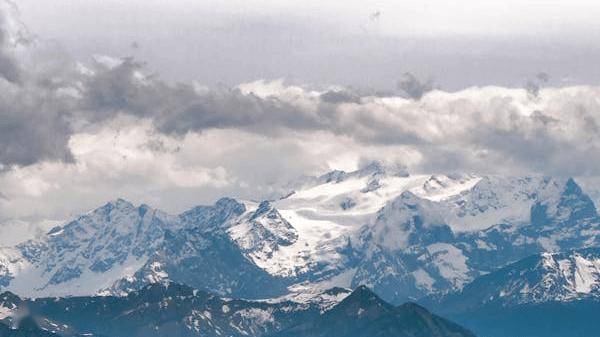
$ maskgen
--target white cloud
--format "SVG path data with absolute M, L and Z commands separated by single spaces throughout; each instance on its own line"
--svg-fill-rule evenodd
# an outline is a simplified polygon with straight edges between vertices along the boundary
M 240 85 L 238 89 L 198 90 L 167 85 L 153 78 L 139 79 L 140 68 L 128 61 L 114 69 L 95 68 L 94 73 L 75 78 L 72 86 L 79 94 L 56 97 L 56 106 L 71 108 L 68 132 L 59 129 L 57 134 L 68 139 L 63 152 L 69 153 L 70 161 L 47 161 L 43 155 L 5 172 L 0 181 L 6 200 L 2 201 L 4 217 L 61 217 L 118 196 L 160 204 L 171 202 L 171 209 L 194 202 L 209 201 L 226 194 L 257 197 L 277 191 L 278 186 L 302 174 L 322 172 L 330 168 L 352 168 L 365 158 L 404 163 L 413 172 L 470 171 L 511 174 L 535 172 L 557 175 L 596 176 L 600 145 L 600 88 L 587 86 L 542 89 L 534 99 L 525 90 L 496 87 L 471 88 L 456 92 L 430 91 L 419 100 L 391 96 L 383 97 L 352 93 L 358 98 L 347 101 L 324 101 L 319 97 L 326 92 L 275 82 L 261 81 Z M 33 200 L 39 200 L 39 207 L 26 207 Z M 38 117 L 33 110 L 25 110 L 33 114 L 28 123 Z M 189 202 L 181 199 L 197 193 Z M 56 89 L 44 88 L 44 92 Z

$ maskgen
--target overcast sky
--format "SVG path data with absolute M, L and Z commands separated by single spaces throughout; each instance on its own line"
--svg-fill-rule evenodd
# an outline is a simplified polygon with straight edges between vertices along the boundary
M 410 173 L 470 172 L 514 175 L 541 174 L 576 177 L 591 192 L 598 191 L 600 153 L 600 45 L 593 38 L 600 35 L 600 4 L 589 1 L 434 1 L 370 2 L 367 6 L 361 1 L 213 1 L 19 0 L 18 5 L 0 0 L 0 223 L 25 231 L 14 239 L 32 234 L 40 225 L 63 221 L 118 197 L 151 204 L 173 213 L 226 196 L 262 199 L 280 191 L 280 186 L 304 174 L 318 174 L 333 169 L 351 170 L 370 160 L 406 166 Z
M 566 0 L 513 0 L 495 1 L 483 0 L 333 1 L 272 1 L 116 0 L 19 0 L 23 19 L 32 30 L 45 38 L 56 40 L 78 59 L 87 60 L 94 54 L 108 54 L 116 56 L 134 55 L 147 62 L 150 68 L 159 71 L 164 78 L 171 80 L 196 80 L 204 84 L 225 83 L 229 85 L 260 79 L 276 79 L 282 77 L 298 83 L 337 84 L 393 89 L 397 77 L 408 71 L 423 77 L 433 77 L 440 87 L 453 90 L 473 85 L 496 85 L 519 86 L 536 73 L 543 71 L 551 75 L 550 83 L 599 83 L 600 71 L 594 64 L 600 56 L 600 46 L 594 39 L 600 32 L 600 3 L 596 1 Z

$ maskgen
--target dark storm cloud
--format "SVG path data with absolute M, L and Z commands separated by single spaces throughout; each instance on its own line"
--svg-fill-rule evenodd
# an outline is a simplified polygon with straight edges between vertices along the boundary
M 20 165 L 29 165 L 44 160 L 53 160 L 70 161 L 72 158 L 67 146 L 69 137 L 72 131 L 70 126 L 66 119 L 66 115 L 62 114 L 55 104 L 54 99 L 38 92 L 23 91 L 15 95 L 0 94 L 0 163 L 7 165 L 15 164 Z
M 44 160 L 50 160 L 71 161 L 72 157 L 67 147 L 69 137 L 72 131 L 67 118 L 66 104 L 46 85 L 39 86 L 37 83 L 27 82 L 25 72 L 17 61 L 17 57 L 14 52 L 18 47 L 26 47 L 30 40 L 22 29 L 10 25 L 8 13 L 0 10 L 0 159 L 0 163 L 3 168 L 14 164 L 19 165 L 29 165 Z M 16 10 L 13 3 L 5 2 L 8 9 Z
M 157 130 L 165 134 L 184 135 L 189 132 L 200 132 L 204 130 L 216 128 L 220 129 L 233 128 L 273 136 L 284 134 L 288 131 L 328 131 L 335 134 L 349 136 L 362 142 L 380 144 L 414 144 L 422 142 L 422 136 L 414 132 L 402 132 L 398 129 L 397 120 L 390 120 L 390 116 L 383 117 L 371 108 L 378 108 L 361 102 L 362 97 L 372 100 L 381 98 L 380 94 L 355 90 L 350 88 L 324 91 L 316 97 L 311 96 L 307 90 L 301 93 L 302 104 L 280 93 L 265 96 L 261 96 L 251 91 L 243 92 L 238 88 L 217 87 L 199 92 L 192 86 L 186 84 L 168 85 L 155 76 L 140 77 L 144 70 L 143 65 L 131 59 L 124 59 L 120 65 L 110 68 L 100 65 L 95 70 L 96 74 L 84 82 L 83 96 L 81 110 L 87 111 L 89 120 L 100 121 L 112 118 L 120 114 L 128 114 L 152 120 Z M 409 92 L 415 97 L 430 90 L 431 85 L 419 82 L 411 75 L 413 79 Z M 419 119 L 423 116 L 405 116 L 403 123 L 421 124 Z M 418 95 L 413 90 L 419 90 Z
M 121 65 L 111 68 L 100 65 L 96 68 L 96 74 L 85 81 L 82 92 L 81 109 L 87 111 L 86 118 L 93 121 L 100 121 L 112 118 L 120 114 L 129 114 L 138 117 L 152 119 L 158 130 L 163 133 L 182 135 L 191 131 L 200 131 L 213 128 L 247 128 L 258 132 L 273 133 L 282 128 L 310 129 L 319 127 L 319 116 L 311 114 L 275 97 L 271 98 L 261 98 L 251 93 L 245 94 L 238 89 L 221 87 L 199 93 L 190 85 L 184 84 L 170 85 L 153 76 L 142 75 L 144 70 L 142 65 L 129 58 L 122 60 Z

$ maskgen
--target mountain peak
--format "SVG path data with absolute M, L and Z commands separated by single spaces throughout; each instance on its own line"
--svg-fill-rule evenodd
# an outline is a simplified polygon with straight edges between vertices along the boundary
M 321 316 L 311 324 L 296 327 L 284 332 L 281 336 L 321 336 L 325 337 L 342 336 L 352 337 L 357 336 L 395 336 L 436 337 L 448 336 L 465 337 L 474 337 L 471 333 L 462 327 L 431 314 L 426 310 L 414 304 L 407 304 L 397 308 L 382 300 L 366 286 L 360 285 L 348 297 Z
M 405 209 L 416 210 L 420 204 L 430 204 L 430 201 L 419 196 L 412 192 L 407 190 L 403 192 L 398 196 L 394 199 L 383 210 L 392 209 Z
M 241 204 L 236 200 L 236 199 L 228 197 L 224 197 L 217 200 L 218 201 L 214 204 L 217 206 L 220 207 L 237 206 Z
M 221 198 L 213 206 L 197 206 L 179 215 L 179 218 L 185 225 L 203 229 L 203 230 L 216 229 L 226 224 L 228 220 L 236 217 L 242 214 L 246 211 L 246 206 L 235 199 L 231 198 Z
M 368 293 L 372 293 L 372 291 L 365 285 L 360 285 L 352 292 L 355 293 L 364 293 L 362 292 Z
M 323 183 L 338 182 L 342 181 L 345 177 L 348 174 L 344 171 L 340 170 L 334 170 L 327 173 L 320 176 L 319 176 L 318 180 Z
M 397 199 L 403 200 L 407 200 L 422 199 L 414 193 L 408 190 L 406 190 L 401 193 Z
M 573 178 L 568 178 L 565 184 L 564 190 L 564 194 L 577 195 L 579 195 L 583 194 L 581 187 L 577 184 Z
M 267 200 L 265 200 L 260 203 L 256 211 L 255 212 L 255 217 L 263 214 L 270 210 L 272 208 L 271 203 Z
M 241 219 L 228 230 L 232 237 L 240 246 L 244 250 L 259 260 L 268 260 L 272 255 L 275 250 L 279 249 L 279 246 L 288 246 L 293 244 L 298 238 L 297 230 L 287 221 L 269 201 L 264 201 L 259 204 L 257 209 Z
M 386 171 L 384 166 L 381 162 L 377 161 L 372 161 L 355 172 L 360 176 L 372 175 L 379 174 L 384 174 Z
M 340 308 L 345 308 L 344 310 L 347 312 L 351 311 L 352 312 L 356 311 L 357 313 L 361 313 L 371 308 L 376 308 L 377 310 L 386 309 L 386 308 L 390 309 L 392 307 L 384 301 L 369 288 L 364 285 L 360 285 L 342 301 L 339 305 Z
M 134 204 L 127 200 L 122 198 L 117 198 L 117 199 L 107 202 L 103 208 L 118 209 L 135 208 Z
M 370 288 L 365 285 L 360 285 L 348 296 L 349 300 L 350 298 L 354 298 L 362 300 L 371 300 L 378 299 L 378 297 Z
M 5 291 L 1 293 L 0 294 L 0 301 L 4 302 L 8 302 L 15 303 L 16 301 L 20 301 L 20 297 L 15 294 L 9 291 Z
M 384 163 L 380 161 L 371 161 L 354 172 L 353 173 L 359 176 L 380 175 L 384 175 L 406 177 L 410 176 L 407 169 L 404 165 L 398 164 L 394 164 Z

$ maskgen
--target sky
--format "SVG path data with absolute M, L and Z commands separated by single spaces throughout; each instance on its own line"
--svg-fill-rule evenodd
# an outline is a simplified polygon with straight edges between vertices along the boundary
M 334 169 L 352 170 L 372 160 L 404 166 L 412 173 L 465 173 L 517 175 L 539 174 L 576 177 L 595 197 L 598 191 L 600 155 L 600 46 L 592 40 L 600 31 L 600 3 L 588 1 L 402 1 L 374 1 L 366 5 L 358 1 L 276 1 L 106 0 L 0 1 L 0 224 L 15 233 L 5 240 L 17 240 L 120 197 L 176 213 L 196 205 L 210 203 L 222 196 L 257 199 L 278 195 L 287 183 L 303 175 L 315 175 Z
M 596 19 L 600 9 L 598 1 L 530 0 L 479 1 L 471 0 L 445 1 L 439 0 L 377 1 L 269 1 L 127 0 L 57 0 L 53 1 L 19 0 L 22 18 L 34 33 L 58 42 L 72 55 L 80 60 L 89 60 L 93 54 L 106 54 L 119 57 L 134 55 L 170 81 L 198 81 L 206 86 L 224 83 L 231 86 L 261 79 L 273 80 L 284 77 L 292 83 L 317 85 L 322 84 L 348 85 L 393 91 L 397 77 L 406 72 L 416 73 L 423 78 L 433 78 L 439 86 L 449 90 L 456 90 L 475 85 L 489 85 L 520 86 L 538 72 L 548 72 L 552 84 L 596 84 L 600 76 L 600 70 L 593 66 L 600 55 L 600 47 L 593 38 L 600 33 L 600 22 Z

